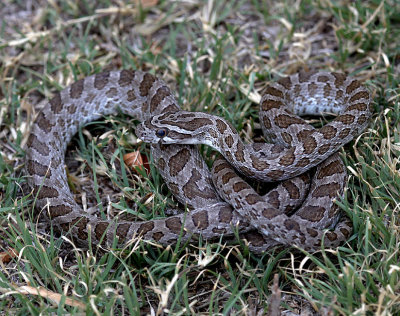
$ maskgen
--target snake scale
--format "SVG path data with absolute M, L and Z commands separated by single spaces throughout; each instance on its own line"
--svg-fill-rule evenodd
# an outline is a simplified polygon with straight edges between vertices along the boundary
M 221 118 L 204 113 L 182 111 L 171 92 L 164 82 L 151 74 L 138 71 L 121 70 L 101 73 L 79 80 L 55 95 L 37 116 L 27 141 L 26 154 L 26 173 L 38 208 L 57 230 L 70 233 L 79 244 L 87 245 L 89 239 L 94 244 L 111 245 L 116 236 L 122 245 L 139 236 L 146 240 L 152 240 L 164 245 L 172 244 L 179 238 L 186 240 L 200 235 L 206 239 L 233 235 L 236 228 L 248 240 L 253 251 L 262 252 L 278 244 L 295 245 L 307 250 L 317 250 L 323 239 L 326 246 L 335 247 L 347 239 L 351 232 L 351 224 L 347 218 L 339 220 L 338 208 L 333 201 L 343 195 L 346 179 L 346 170 L 336 151 L 365 128 L 370 116 L 370 94 L 358 81 L 339 73 L 321 72 L 300 73 L 282 79 L 266 88 L 260 104 L 260 118 L 265 136 L 273 142 L 244 144 L 230 123 Z M 135 133 L 143 140 L 151 143 L 151 153 L 158 168 L 167 185 L 178 201 L 187 206 L 191 211 L 161 219 L 140 222 L 112 219 L 101 219 L 79 206 L 68 188 L 64 157 L 68 143 L 79 128 L 88 122 L 113 113 L 118 110 L 140 121 Z M 211 173 L 194 144 L 208 144 L 222 153 L 223 157 L 216 159 Z M 333 121 L 316 130 L 297 115 L 319 115 L 327 112 L 339 114 Z M 262 197 L 237 174 L 269 182 L 281 181 L 276 187 Z

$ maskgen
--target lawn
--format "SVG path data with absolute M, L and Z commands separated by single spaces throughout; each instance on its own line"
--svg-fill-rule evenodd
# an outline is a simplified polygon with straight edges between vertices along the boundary
M 396 0 L 342 1 L 330 0 L 164 1 L 151 0 L 133 1 L 89 0 L 83 1 L 5 0 L 0 3 L 0 220 L 0 314 L 161 315 L 329 315 L 400 315 L 400 160 L 400 2 Z M 210 112 L 229 120 L 245 140 L 259 139 L 258 103 L 266 84 L 300 71 L 320 70 L 344 72 L 363 82 L 371 92 L 373 115 L 367 130 L 339 151 L 349 174 L 345 198 L 336 202 L 353 223 L 354 231 L 347 243 L 335 249 L 323 249 L 311 254 L 296 248 L 272 249 L 261 256 L 251 253 L 244 242 L 221 239 L 210 242 L 202 240 L 165 247 L 138 239 L 125 248 L 102 249 L 95 246 L 85 249 L 76 247 L 69 234 L 55 234 L 34 208 L 34 199 L 24 177 L 25 146 L 33 120 L 48 98 L 77 80 L 100 71 L 130 69 L 145 71 L 165 80 L 184 110 Z M 105 212 L 112 205 L 119 209 L 129 209 L 138 221 L 166 217 L 166 209 L 179 206 L 163 182 L 156 168 L 150 163 L 149 172 L 135 172 L 123 163 L 124 158 L 138 151 L 151 162 L 148 145 L 137 142 L 134 132 L 135 121 L 121 114 L 87 124 L 69 144 L 66 159 L 69 184 L 79 202 L 89 207 L 98 204 Z M 216 153 L 208 146 L 199 146 L 208 165 L 212 165 Z M 313 118 L 310 122 L 319 127 L 325 121 Z

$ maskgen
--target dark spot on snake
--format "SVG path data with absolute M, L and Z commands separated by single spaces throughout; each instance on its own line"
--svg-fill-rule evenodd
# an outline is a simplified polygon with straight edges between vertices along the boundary
M 100 222 L 95 225 L 95 229 L 94 232 L 97 240 L 102 242 L 100 243 L 103 245 L 106 243 L 107 239 L 107 231 L 109 224 L 108 222 Z M 84 227 L 83 226 L 79 229 L 85 234 L 79 239 L 83 239 L 86 240 L 87 238 L 87 233 L 83 232 Z M 83 238 L 84 235 L 86 235 L 86 239 Z M 84 226 L 86 227 L 86 223 Z
M 336 233 L 331 231 L 329 231 L 326 233 L 326 237 L 331 241 L 335 241 L 337 238 L 338 237 Z
M 36 122 L 37 126 L 39 126 L 41 130 L 42 130 L 46 133 L 49 133 L 55 125 L 56 124 L 51 124 L 51 121 L 45 118 L 44 113 L 42 112 L 40 112 L 37 117 Z
M 77 99 L 81 97 L 83 91 L 84 85 L 84 79 L 82 79 L 77 81 L 70 86 L 70 97 L 73 99 Z
M 179 152 L 174 155 L 170 157 L 169 162 L 170 176 L 174 177 L 184 169 L 189 160 L 191 155 L 189 150 L 186 148 L 182 148 Z
M 219 221 L 222 223 L 231 223 L 233 216 L 232 212 L 232 208 L 231 207 L 227 205 L 228 206 L 221 207 L 221 208 L 218 213 Z
M 366 103 L 358 102 L 360 103 L 356 103 L 351 105 L 346 109 L 349 111 L 355 110 L 358 111 L 365 111 L 369 108 L 368 107 Z
M 138 229 L 138 233 L 141 235 L 145 235 L 146 234 L 150 231 L 154 229 L 155 225 L 154 226 L 154 222 L 149 221 L 140 225 Z
M 226 126 L 225 122 L 220 119 L 216 119 L 216 125 L 218 130 L 222 135 L 227 128 L 227 124 Z
M 285 188 L 289 195 L 291 199 L 299 199 L 300 197 L 300 193 L 299 188 L 290 181 L 284 181 L 283 183 L 282 181 L 282 186 Z
M 286 219 L 284 222 L 284 226 L 289 230 L 293 230 L 299 232 L 301 232 L 300 228 L 299 223 L 294 220 L 290 219 Z
M 106 72 L 102 72 L 95 75 L 94 83 L 94 87 L 98 90 L 102 90 L 108 83 L 109 82 L 110 72 L 108 71 L 104 71 Z
M 331 139 L 335 137 L 337 132 L 337 129 L 334 127 L 330 125 L 326 125 L 324 126 L 318 130 L 323 136 L 326 139 Z
M 344 172 L 343 165 L 337 160 L 335 160 L 324 166 L 320 168 L 316 176 L 317 179 L 322 179 L 329 176 L 340 173 Z
M 27 166 L 28 173 L 31 175 L 48 176 L 46 177 L 50 178 L 52 174 L 51 172 L 51 169 L 49 169 L 49 166 L 43 165 L 33 160 L 28 160 L 26 164 Z
M 337 88 L 341 88 L 343 84 L 346 79 L 346 75 L 345 75 L 341 73 L 334 72 L 330 73 L 335 77 L 335 85 Z
M 304 123 L 304 121 L 298 117 L 289 115 L 282 114 L 275 117 L 274 121 L 277 126 L 281 128 L 286 128 L 294 124 L 299 124 L 303 125 Z
M 246 183 L 242 181 L 240 182 L 236 182 L 233 186 L 234 193 L 235 192 L 237 193 L 245 189 L 248 189 L 249 188 L 247 183 Z
M 163 233 L 161 231 L 153 233 L 152 238 L 157 242 L 158 242 L 164 237 L 164 233 Z
M 262 202 L 262 198 L 259 195 L 255 194 L 249 194 L 245 196 L 245 198 L 246 202 L 250 205 L 253 205 L 259 202 Z
M 268 203 L 273 207 L 277 209 L 278 209 L 280 205 L 279 194 L 277 190 L 271 190 L 266 196 L 268 199 Z
M 262 210 L 262 215 L 266 218 L 271 220 L 272 219 L 281 214 L 281 213 L 278 209 L 272 208 L 267 208 Z
M 120 223 L 122 224 L 118 224 L 116 232 L 116 234 L 119 238 L 119 242 L 124 241 L 129 231 L 131 224 L 127 223 Z
M 326 185 L 321 185 L 315 189 L 312 193 L 312 196 L 315 197 L 320 197 L 329 196 L 330 198 L 337 197 L 339 192 L 340 192 L 341 186 L 340 184 L 333 182 L 334 183 L 324 184 Z
M 278 180 L 282 177 L 285 172 L 282 170 L 273 170 L 269 172 L 266 175 L 272 179 L 273 180 Z
M 279 108 L 283 106 L 283 105 L 282 101 L 278 100 L 274 100 L 268 99 L 266 100 L 264 100 L 261 105 L 261 109 L 264 111 L 268 111 L 274 108 Z
M 156 80 L 157 80 L 156 77 L 148 73 L 145 73 L 142 80 L 140 83 L 139 90 L 141 96 L 147 96 L 149 92 L 150 89 Z
M 118 95 L 118 91 L 115 87 L 111 87 L 110 89 L 106 91 L 106 95 L 108 98 L 112 98 Z
M 356 80 L 353 80 L 346 88 L 346 93 L 349 94 L 351 93 L 357 89 L 361 86 L 360 82 Z M 356 96 L 358 94 L 357 92 Z
M 55 205 L 51 206 L 48 206 L 49 211 L 49 215 L 51 219 L 55 219 L 57 217 L 66 215 L 72 212 L 73 211 L 72 207 L 65 205 Z
M 159 88 L 152 98 L 150 104 L 150 111 L 153 112 L 158 108 L 160 104 L 164 99 L 165 98 L 171 95 L 171 94 L 170 90 L 165 86 L 163 86 Z
M 52 112 L 56 114 L 62 111 L 63 106 L 61 98 L 61 95 L 58 91 L 54 96 L 49 102 L 50 103 Z
M 308 72 L 302 71 L 298 74 L 299 82 L 302 83 L 308 81 L 309 81 L 310 77 L 317 73 L 317 71 L 312 71 Z
M 325 75 L 321 75 L 317 77 L 317 81 L 320 82 L 325 82 L 329 81 L 329 77 Z
M 346 125 L 348 125 L 354 122 L 355 118 L 353 115 L 345 114 L 339 116 L 333 121 L 341 122 Z
M 178 234 L 181 232 L 182 224 L 180 218 L 176 217 L 172 217 L 165 220 L 166 227 L 172 231 L 173 233 Z M 187 234 L 186 233 L 183 229 L 183 235 Z
M 129 86 L 127 85 L 132 85 L 135 74 L 135 72 L 130 70 L 122 70 L 120 73 L 120 78 L 119 76 L 118 84 L 122 87 Z
M 209 226 L 208 215 L 207 211 L 203 210 L 205 211 L 199 211 L 193 214 L 192 217 L 194 226 L 198 228 L 200 230 L 206 229 Z
M 331 147 L 330 144 L 325 144 L 321 146 L 318 149 L 318 153 L 321 155 L 325 154 L 330 148 Z

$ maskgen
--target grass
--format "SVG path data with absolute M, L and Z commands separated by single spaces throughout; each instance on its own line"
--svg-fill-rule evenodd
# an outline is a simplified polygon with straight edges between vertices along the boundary
M 231 1 L 224 5 L 218 1 L 143 1 L 143 6 L 107 1 L 33 1 L 28 5 L 19 0 L 7 0 L 0 4 L 0 48 L 0 219 L 2 226 L 0 245 L 0 311 L 4 314 L 140 314 L 207 315 L 266 314 L 272 294 L 273 275 L 279 274 L 280 312 L 327 315 L 400 315 L 400 228 L 399 224 L 400 192 L 399 156 L 400 150 L 400 65 L 400 3 L 395 0 L 344 1 L 322 0 L 292 1 Z M 162 77 L 172 89 L 183 109 L 207 111 L 223 116 L 237 127 L 243 138 L 250 139 L 257 133 L 259 93 L 267 82 L 303 69 L 342 71 L 356 76 L 368 86 L 372 94 L 374 114 L 368 130 L 340 151 L 350 174 L 346 198 L 337 202 L 353 221 L 354 232 L 348 243 L 336 249 L 325 249 L 313 254 L 288 249 L 271 251 L 260 257 L 252 254 L 239 244 L 226 245 L 224 241 L 209 243 L 200 240 L 189 247 L 171 245 L 165 249 L 139 240 L 126 249 L 103 252 L 96 248 L 85 250 L 74 247 L 68 235 L 58 236 L 39 221 L 22 173 L 25 141 L 39 102 L 76 80 L 101 70 L 122 68 L 142 69 Z M 147 146 L 135 144 L 132 119 L 119 115 L 87 125 L 70 144 L 67 159 L 70 185 L 80 202 L 83 198 L 89 206 L 101 203 L 104 212 L 110 201 L 122 209 L 127 208 L 141 220 L 163 217 L 165 208 L 177 205 L 153 167 L 149 177 L 135 175 L 121 163 L 124 154 L 140 149 L 144 153 L 148 152 Z M 210 148 L 201 147 L 205 157 L 213 157 Z

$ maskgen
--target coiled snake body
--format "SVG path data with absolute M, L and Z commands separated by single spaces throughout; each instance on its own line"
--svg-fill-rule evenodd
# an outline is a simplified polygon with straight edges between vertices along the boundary
M 267 88 L 261 102 L 260 120 L 263 126 L 264 134 L 273 140 L 274 144 L 244 144 L 231 124 L 223 119 L 206 114 L 181 111 L 169 88 L 160 80 L 147 73 L 124 70 L 97 74 L 78 81 L 55 95 L 38 115 L 27 142 L 26 169 L 29 183 L 37 199 L 36 204 L 58 230 L 71 233 L 75 240 L 85 245 L 89 238 L 95 244 L 112 244 L 116 235 L 122 244 L 138 236 L 166 245 L 175 242 L 180 235 L 184 240 L 200 234 L 206 239 L 233 234 L 235 227 L 250 241 L 251 248 L 258 253 L 278 244 L 297 245 L 307 250 L 319 249 L 323 238 L 326 246 L 337 246 L 349 236 L 351 229 L 347 219 L 338 222 L 338 209 L 334 203 L 335 199 L 343 194 L 346 178 L 345 168 L 336 151 L 364 129 L 370 116 L 369 108 L 370 94 L 358 81 L 337 73 L 302 73 L 285 78 Z M 104 220 L 85 212 L 75 201 L 68 187 L 64 164 L 66 146 L 81 125 L 105 115 L 113 113 L 118 109 L 142 122 L 136 132 L 143 140 L 154 143 L 151 148 L 153 157 L 168 187 L 179 201 L 193 211 L 164 219 L 139 222 Z M 267 181 L 284 181 L 262 198 L 243 180 L 238 176 L 232 166 L 246 176 Z M 319 129 L 314 129 L 295 114 L 320 114 L 325 112 L 340 113 L 332 122 Z M 205 143 L 219 150 L 225 158 L 217 158 L 211 174 L 194 144 Z M 315 173 L 303 173 L 316 166 Z

